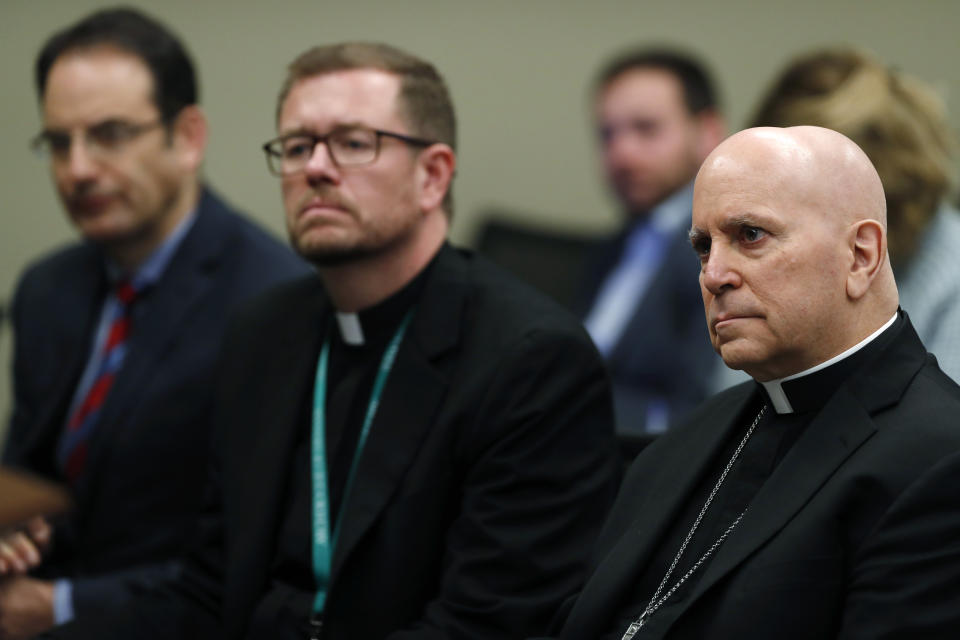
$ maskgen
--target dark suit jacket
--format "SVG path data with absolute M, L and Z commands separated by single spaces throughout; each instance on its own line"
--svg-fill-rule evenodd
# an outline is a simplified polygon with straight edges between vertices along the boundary
M 671 236 L 658 270 L 652 278 L 618 341 L 606 358 L 614 388 L 615 414 L 618 431 L 628 434 L 644 432 L 648 405 L 652 397 L 667 402 L 670 420 L 684 416 L 707 396 L 710 375 L 719 360 L 710 342 L 704 318 L 703 305 L 699 287 L 699 263 L 691 250 L 686 226 Z M 584 295 L 580 310 L 584 318 L 592 308 L 603 282 L 620 261 L 629 230 L 625 231 L 596 247 L 592 267 L 584 281 Z
M 960 447 L 960 388 L 939 369 L 907 321 L 889 348 L 840 387 L 803 433 L 754 498 L 740 524 L 716 551 L 673 626 L 661 634 L 638 634 L 638 638 L 956 638 L 960 632 L 960 502 L 956 488 L 958 462 L 936 464 Z M 603 551 L 590 579 L 569 610 L 560 637 L 572 640 L 594 639 L 608 630 L 628 603 L 623 600 L 657 544 L 680 545 L 680 540 L 660 540 L 709 465 L 711 457 L 731 438 L 740 438 L 749 418 L 741 418 L 760 387 L 751 381 L 720 394 L 699 408 L 686 424 L 676 427 L 644 451 L 631 468 L 597 547 Z M 941 485 L 953 478 L 952 498 Z
M 613 440 L 609 386 L 599 355 L 572 315 L 478 257 L 445 246 L 431 270 L 380 403 L 358 470 L 354 492 L 341 508 L 341 534 L 332 562 L 332 578 L 324 619 L 324 637 L 338 639 L 519 638 L 546 628 L 558 604 L 582 584 L 589 547 L 615 494 L 617 462 Z M 274 558 L 297 433 L 310 428 L 302 418 L 313 384 L 324 316 L 332 311 L 318 279 L 308 278 L 271 292 L 240 319 L 228 341 L 220 387 L 210 516 L 203 547 L 193 554 L 174 592 L 143 600 L 130 609 L 140 618 L 114 623 L 101 637 L 175 638 L 244 637 L 250 614 L 266 591 L 270 564 Z
M 76 510 L 56 525 L 54 545 L 40 575 L 75 578 L 74 601 L 80 617 L 99 606 L 117 607 L 132 583 L 151 579 L 164 562 L 182 553 L 199 513 L 206 469 L 214 370 L 228 316 L 238 303 L 276 283 L 307 273 L 309 268 L 288 249 L 231 210 L 211 192 L 204 191 L 195 220 L 159 282 L 137 308 L 124 366 L 109 394 L 89 446 L 87 465 L 75 491 Z M 3 460 L 58 480 L 55 450 L 65 424 L 65 415 L 86 360 L 107 285 L 102 252 L 88 243 L 57 252 L 29 268 L 20 281 L 14 301 L 14 404 Z

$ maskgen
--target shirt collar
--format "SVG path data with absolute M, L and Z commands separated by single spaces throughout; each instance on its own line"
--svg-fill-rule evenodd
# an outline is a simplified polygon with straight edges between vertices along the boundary
M 649 245 L 650 241 L 663 242 L 657 239 L 672 235 L 682 228 L 689 226 L 691 218 L 693 182 L 691 182 L 673 194 L 650 211 L 649 215 L 639 218 L 631 227 L 625 240 L 623 255 L 629 257 L 649 253 Z
M 652 210 L 649 225 L 661 233 L 668 234 L 690 223 L 691 212 L 692 208 L 694 182 L 692 180 L 659 204 Z
M 153 252 L 130 274 L 129 279 L 135 289 L 139 291 L 155 284 L 160 279 L 176 251 L 195 222 L 197 209 L 192 209 L 177 225 L 173 230 Z M 120 281 L 126 275 L 116 263 L 108 260 L 107 265 L 107 273 L 111 282 Z
M 841 353 L 811 368 L 786 377 L 761 383 L 776 413 L 781 414 L 809 411 L 822 405 L 832 392 L 865 358 L 868 350 L 864 350 L 893 325 L 900 315 L 896 312 L 888 321 L 865 339 Z M 876 342 L 877 348 L 882 347 L 881 342 Z M 853 358 L 858 352 L 861 357 Z

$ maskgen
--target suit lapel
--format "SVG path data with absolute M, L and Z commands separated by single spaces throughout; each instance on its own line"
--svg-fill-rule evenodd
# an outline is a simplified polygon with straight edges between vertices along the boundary
M 722 400 L 722 404 L 710 406 L 709 413 L 701 410 L 691 417 L 689 423 L 698 426 L 686 434 L 682 444 L 676 440 L 654 443 L 644 451 L 633 465 L 642 471 L 643 465 L 654 464 L 660 471 L 654 478 L 637 482 L 626 479 L 613 512 L 627 504 L 635 515 L 633 522 L 602 561 L 583 589 L 564 627 L 563 638 L 593 637 L 609 627 L 621 604 L 619 598 L 630 591 L 630 585 L 644 568 L 658 545 L 664 542 L 678 547 L 681 541 L 662 541 L 663 537 L 718 452 L 730 438 L 744 429 L 745 412 L 756 396 L 757 387 L 752 383 L 743 385 Z M 643 491 L 639 500 L 625 493 L 636 489 Z
M 598 242 L 591 250 L 586 259 L 586 274 L 581 282 L 575 307 L 578 316 L 582 318 L 588 315 L 596 303 L 597 296 L 604 281 L 616 266 L 622 255 L 629 232 L 630 226 L 613 236 Z
M 56 451 L 56 443 L 64 430 L 70 403 L 90 350 L 94 328 L 97 322 L 106 285 L 102 258 L 92 246 L 87 245 L 81 248 L 81 257 L 70 273 L 72 282 L 57 282 L 58 308 L 69 311 L 69 319 L 61 324 L 53 338 L 57 344 L 54 354 L 58 361 L 47 365 L 58 369 L 49 396 L 49 400 L 40 407 L 36 422 L 37 428 L 31 430 L 28 441 L 23 446 L 23 456 L 31 459 L 35 469 L 48 469 L 53 474 L 60 473 L 55 468 L 55 457 L 49 452 Z
M 712 562 L 708 563 L 703 576 L 683 605 L 686 610 L 707 590 L 757 550 L 785 526 L 821 488 L 833 474 L 875 431 L 872 421 L 860 403 L 845 388 L 841 388 L 807 428 L 752 501 L 739 525 L 719 548 Z
M 431 429 L 447 389 L 447 374 L 437 363 L 440 356 L 458 343 L 461 322 L 466 303 L 466 294 L 463 282 L 468 278 L 464 262 L 451 247 L 444 246 L 432 269 L 386 385 L 365 447 L 359 460 L 355 483 L 349 496 L 345 496 L 341 517 L 341 528 L 334 552 L 331 571 L 331 583 L 335 584 L 340 571 L 363 535 L 374 523 L 400 485 L 403 477 L 418 453 L 421 443 Z
M 232 449 L 227 456 L 230 466 L 223 480 L 231 485 L 224 494 L 242 497 L 243 502 L 226 505 L 230 510 L 225 520 L 258 537 L 243 550 L 248 556 L 250 571 L 266 571 L 276 547 L 275 539 L 292 478 L 291 472 L 298 435 L 310 426 L 304 423 L 304 408 L 314 385 L 318 355 L 325 325 L 324 318 L 330 311 L 318 278 L 304 288 L 298 287 L 288 295 L 295 301 L 289 304 L 278 303 L 279 308 L 297 310 L 285 315 L 283 323 L 271 327 L 270 357 L 258 360 L 256 378 L 273 382 L 257 386 L 256 407 L 259 416 L 268 416 L 270 420 L 253 418 L 239 421 L 241 430 L 225 437 Z M 251 584 L 257 584 L 260 577 L 250 575 Z
M 154 290 L 147 294 L 140 309 L 135 309 L 135 327 L 130 339 L 124 365 L 109 393 L 96 427 L 89 441 L 89 459 L 86 466 L 89 472 L 82 475 L 79 487 L 83 487 L 92 482 L 106 466 L 100 460 L 108 455 L 117 429 L 131 429 L 137 426 L 126 423 L 122 416 L 137 407 L 138 390 L 146 387 L 164 356 L 185 333 L 183 326 L 210 291 L 214 280 L 214 272 L 227 248 L 220 221 L 221 213 L 208 205 L 199 209 L 193 227 L 186 235 Z
M 695 260 L 690 259 L 691 250 L 686 232 L 677 231 L 667 236 L 663 252 L 647 282 L 644 290 L 608 357 L 608 365 L 612 370 L 635 371 L 638 367 L 649 368 L 650 364 L 642 361 L 651 357 L 648 335 L 670 335 L 694 319 L 702 326 L 702 313 L 699 292 L 692 301 L 695 305 L 687 304 L 684 294 L 689 291 L 688 282 L 695 281 L 698 276 L 699 266 Z

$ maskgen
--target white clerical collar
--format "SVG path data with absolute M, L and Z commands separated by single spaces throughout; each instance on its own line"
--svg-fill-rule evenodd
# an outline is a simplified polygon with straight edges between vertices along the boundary
M 346 313 L 337 311 L 335 315 L 339 330 L 342 338 L 345 344 L 353 346 L 362 346 L 365 342 L 364 336 L 361 324 L 357 313 Z
M 869 336 L 854 346 L 828 360 L 806 370 L 778 379 L 760 383 L 765 389 L 777 414 L 794 413 L 794 409 L 782 386 L 782 383 L 808 375 L 824 369 L 853 355 L 875 339 L 894 323 L 898 313 L 894 313 L 893 317 Z

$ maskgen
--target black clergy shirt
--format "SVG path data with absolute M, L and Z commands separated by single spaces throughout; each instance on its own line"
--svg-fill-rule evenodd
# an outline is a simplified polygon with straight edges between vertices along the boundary
M 328 483 L 331 527 L 336 527 L 344 498 L 343 494 L 370 399 L 374 381 L 385 351 L 407 313 L 415 307 L 434 260 L 402 289 L 383 301 L 357 314 L 364 341 L 359 345 L 347 343 L 333 313 L 317 320 L 324 323 L 323 333 L 330 345 L 327 377 L 326 408 L 326 442 Z M 303 639 L 307 637 L 316 589 L 312 560 L 312 512 L 311 445 L 313 397 L 314 385 L 310 384 L 308 396 L 302 400 L 300 424 L 287 493 L 288 501 L 282 513 L 276 554 L 271 566 L 270 586 L 251 617 L 247 638 L 269 640 Z
M 612 627 L 603 638 L 619 640 L 631 622 L 639 618 L 658 587 L 711 491 L 762 407 L 766 407 L 763 416 L 719 490 L 658 599 L 669 591 L 749 505 L 764 483 L 813 419 L 843 382 L 859 369 L 868 366 L 886 347 L 904 324 L 903 313 L 898 312 L 896 320 L 882 333 L 855 353 L 823 369 L 782 383 L 782 388 L 793 409 L 792 413 L 776 413 L 764 388 L 758 383 L 754 402 L 749 403 L 738 421 L 741 426 L 705 469 L 691 498 L 681 510 L 658 544 L 649 564 L 639 569 L 630 591 L 625 593 Z M 703 574 L 716 550 L 649 619 L 635 637 L 641 640 L 646 632 L 661 631 L 672 625 L 687 598 Z

